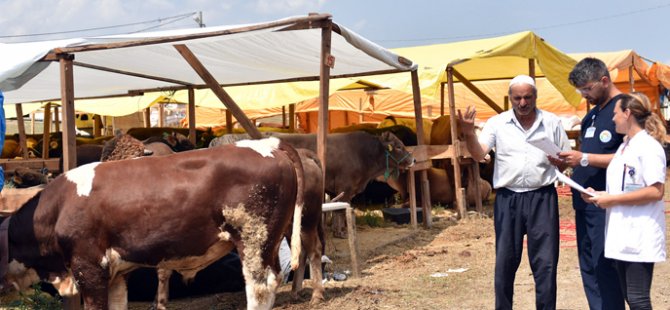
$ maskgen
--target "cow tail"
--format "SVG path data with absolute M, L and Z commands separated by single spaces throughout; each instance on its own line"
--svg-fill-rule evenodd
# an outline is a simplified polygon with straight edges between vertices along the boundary
M 304 171 L 301 160 L 298 153 L 294 148 L 282 141 L 281 140 L 279 148 L 283 150 L 293 162 L 293 165 L 296 173 L 297 181 L 296 206 L 295 204 L 293 219 L 291 241 L 291 266 L 292 270 L 296 270 L 298 268 L 301 249 L 301 229 L 302 211 L 304 204 Z

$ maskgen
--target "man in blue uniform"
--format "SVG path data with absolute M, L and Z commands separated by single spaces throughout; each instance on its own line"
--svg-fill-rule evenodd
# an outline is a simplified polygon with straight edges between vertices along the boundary
M 613 110 L 622 93 L 615 86 L 604 63 L 597 58 L 585 58 L 574 67 L 569 76 L 570 83 L 578 89 L 582 96 L 592 108 L 581 121 L 580 150 L 560 153 L 560 157 L 573 167 L 572 179 L 584 187 L 590 187 L 598 191 L 604 191 L 606 187 L 606 168 L 623 139 L 623 135 L 617 133 L 613 120 Z M 604 257 L 604 235 L 606 211 L 584 201 L 574 188 L 572 194 L 573 206 L 575 213 L 578 253 L 583 285 L 590 309 L 624 309 L 624 301 L 615 269 L 611 260 Z

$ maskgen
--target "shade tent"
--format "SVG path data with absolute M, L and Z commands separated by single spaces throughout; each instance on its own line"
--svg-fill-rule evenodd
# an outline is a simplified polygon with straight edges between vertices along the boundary
M 327 101 L 330 79 L 364 75 L 405 72 L 415 75 L 417 65 L 335 23 L 329 14 L 312 14 L 262 23 L 176 30 L 42 42 L 38 44 L 28 43 L 0 44 L 0 53 L 3 57 L 0 67 L 0 87 L 5 93 L 5 104 L 27 103 L 60 99 L 63 107 L 64 170 L 74 166 L 74 100 L 138 94 L 154 91 L 187 89 L 190 93 L 188 103 L 194 108 L 193 90 L 210 88 L 253 137 L 261 136 L 225 90 L 227 86 L 296 81 L 318 81 L 323 110 L 328 108 Z M 317 152 L 325 164 L 325 129 L 319 129 L 319 146 Z M 319 116 L 320 127 L 324 128 L 328 118 Z

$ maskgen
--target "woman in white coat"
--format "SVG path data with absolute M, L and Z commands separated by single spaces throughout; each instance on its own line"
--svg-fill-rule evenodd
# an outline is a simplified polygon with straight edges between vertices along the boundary
M 607 216 L 605 234 L 605 256 L 615 260 L 615 265 L 623 292 L 630 309 L 651 309 L 650 292 L 654 263 L 666 260 L 665 222 L 664 205 L 663 199 L 666 170 L 666 159 L 662 144 L 667 130 L 659 116 L 652 112 L 649 100 L 643 93 L 630 93 L 616 103 L 613 120 L 616 126 L 616 132 L 627 135 L 607 167 L 607 192 L 594 192 L 595 196 L 591 197 L 583 194 L 583 198 L 607 210 Z

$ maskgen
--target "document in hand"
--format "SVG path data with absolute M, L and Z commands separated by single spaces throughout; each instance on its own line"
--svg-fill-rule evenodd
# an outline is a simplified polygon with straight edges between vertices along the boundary
M 558 153 L 562 151 L 559 147 L 546 137 L 540 138 L 542 139 L 528 141 L 530 144 L 538 148 L 543 151 L 548 155 L 555 158 L 558 158 Z
M 555 171 L 558 177 L 559 181 L 563 182 L 573 188 L 581 192 L 593 197 L 597 196 L 596 192 L 591 192 L 587 191 L 584 187 L 577 183 L 567 176 L 562 173 L 557 169 L 555 169 Z

